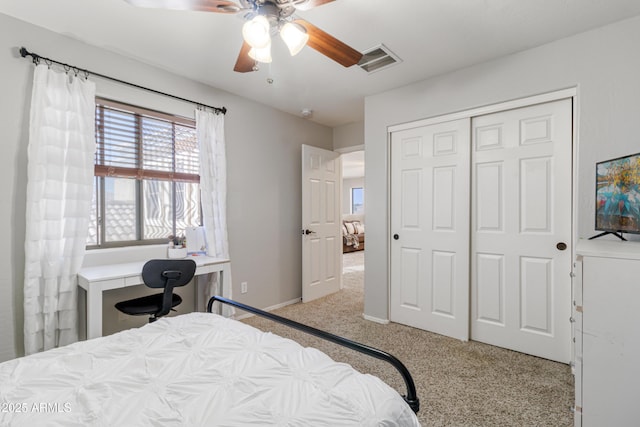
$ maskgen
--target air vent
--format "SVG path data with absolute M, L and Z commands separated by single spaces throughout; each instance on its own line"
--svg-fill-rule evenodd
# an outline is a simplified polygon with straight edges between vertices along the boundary
M 392 52 L 385 46 L 382 44 L 364 52 L 361 60 L 359 61 L 358 66 L 369 73 L 370 73 L 382 70 L 402 61 L 399 57 Z

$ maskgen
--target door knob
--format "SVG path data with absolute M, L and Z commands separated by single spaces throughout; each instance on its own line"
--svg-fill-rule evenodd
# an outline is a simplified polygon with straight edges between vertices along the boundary
M 394 234 L 393 237 L 394 240 L 398 240 L 399 239 L 399 235 L 398 234 Z
M 307 235 L 311 234 L 315 234 L 315 232 L 308 229 L 304 229 L 303 231 L 302 229 L 302 234 Z
M 563 242 L 559 242 L 558 244 L 557 242 L 556 248 L 561 251 L 562 251 L 566 250 L 567 246 L 567 244 Z

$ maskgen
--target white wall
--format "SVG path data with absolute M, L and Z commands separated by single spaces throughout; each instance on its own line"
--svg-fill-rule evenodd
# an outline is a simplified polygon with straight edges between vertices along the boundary
M 301 216 L 301 143 L 328 149 L 332 148 L 332 129 L 304 120 L 221 90 L 206 86 L 99 48 L 88 45 L 0 14 L 0 115 L 2 122 L 2 151 L 6 166 L 0 170 L 3 201 L 0 207 L 0 224 L 8 236 L 0 250 L 0 325 L 0 362 L 23 354 L 23 300 L 26 169 L 27 161 L 28 124 L 33 66 L 29 60 L 20 58 L 17 52 L 22 45 L 33 52 L 84 68 L 211 105 L 225 106 L 229 109 L 225 119 L 228 165 L 228 221 L 235 297 L 241 301 L 260 307 L 267 307 L 301 297 L 301 244 L 299 235 Z M 98 95 L 193 118 L 193 105 L 96 78 Z M 249 293 L 240 295 L 238 284 L 243 281 L 249 282 Z
M 342 192 L 342 214 L 350 214 L 351 202 L 351 188 L 364 188 L 364 177 L 360 177 L 358 178 L 353 178 L 343 179 L 342 184 L 343 189 Z M 364 202 L 365 210 L 366 208 L 366 198 Z
M 368 170 L 376 173 L 366 173 L 365 197 L 367 201 L 367 250 L 365 262 L 365 314 L 380 319 L 388 319 L 388 190 L 387 186 L 388 164 L 387 127 L 393 125 L 502 102 L 571 87 L 577 87 L 578 95 L 578 135 L 577 193 L 578 233 L 581 238 L 594 235 L 594 196 L 595 162 L 640 151 L 640 135 L 638 128 L 640 113 L 640 50 L 637 45 L 640 38 L 640 17 L 628 20 L 522 52 L 366 98 L 365 103 L 365 160 Z

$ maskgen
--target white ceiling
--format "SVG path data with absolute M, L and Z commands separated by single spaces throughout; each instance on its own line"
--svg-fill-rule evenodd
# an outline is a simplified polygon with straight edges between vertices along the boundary
M 262 65 L 258 72 L 244 74 L 232 72 L 241 44 L 242 15 L 136 8 L 120 0 L 0 0 L 0 12 L 124 55 L 296 115 L 305 107 L 314 110 L 311 120 L 333 127 L 361 120 L 364 116 L 364 97 L 457 69 L 523 50 L 590 29 L 640 14 L 640 0 L 339 0 L 297 14 L 361 52 L 383 43 L 403 60 L 399 65 L 369 75 L 356 66 L 345 68 L 308 47 L 295 57 L 290 57 L 280 40 L 273 40 L 273 63 Z M 36 52 L 42 55 L 55 58 L 55 52 Z

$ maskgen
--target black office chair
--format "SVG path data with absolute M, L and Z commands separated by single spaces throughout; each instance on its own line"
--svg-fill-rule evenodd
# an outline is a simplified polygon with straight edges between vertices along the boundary
M 129 315 L 150 315 L 149 322 L 153 322 L 159 318 L 168 314 L 171 310 L 182 302 L 182 298 L 178 295 L 173 293 L 173 288 L 183 286 L 189 283 L 195 274 L 196 266 L 195 260 L 187 259 L 155 259 L 145 263 L 142 270 L 142 278 L 145 285 L 151 288 L 164 288 L 163 293 L 156 294 L 119 302 L 114 306 L 120 311 Z

